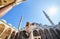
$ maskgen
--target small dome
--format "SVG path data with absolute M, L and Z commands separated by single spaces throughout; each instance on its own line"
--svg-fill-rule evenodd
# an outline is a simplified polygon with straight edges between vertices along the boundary
M 7 23 L 7 21 L 3 19 L 1 19 L 2 22 Z
M 12 26 L 12 24 L 8 23 L 9 26 Z

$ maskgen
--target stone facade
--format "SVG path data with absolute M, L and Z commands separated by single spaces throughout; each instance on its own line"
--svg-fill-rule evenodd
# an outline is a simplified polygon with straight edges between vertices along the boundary
M 1 29 L 0 34 L 0 39 L 60 39 L 60 23 L 56 25 L 51 25 L 51 26 L 39 24 L 37 23 L 28 23 L 27 21 L 26 25 L 22 30 L 18 31 L 14 28 L 13 28 L 11 24 L 9 26 L 9 23 L 8 25 L 6 21 L 2 20 L 0 22 L 0 31 Z
M 17 30 L 14 28 L 13 28 L 11 24 L 6 23 L 6 21 L 4 20 L 0 20 L 0 39 L 10 39 L 11 38 L 12 39 L 12 36 L 14 38 L 15 34 L 16 36 Z

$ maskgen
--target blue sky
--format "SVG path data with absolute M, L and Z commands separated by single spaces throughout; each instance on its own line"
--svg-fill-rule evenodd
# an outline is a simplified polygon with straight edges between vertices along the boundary
M 27 21 L 31 22 L 35 22 L 40 23 L 44 25 L 45 24 L 50 25 L 49 21 L 47 20 L 42 11 L 44 10 L 50 17 L 52 21 L 53 20 L 54 23 L 57 24 L 58 24 L 58 23 L 60 20 L 60 10 L 59 12 L 60 8 L 60 0 L 26 0 L 26 1 L 22 3 L 17 6 L 16 6 L 10 10 L 7 14 L 2 17 L 1 19 L 5 19 L 8 23 L 10 23 L 15 27 L 17 28 L 20 20 L 20 17 L 23 16 L 23 21 L 21 27 L 22 29 L 24 27 Z M 58 8 L 58 13 L 57 11 L 56 15 L 50 15 L 48 12 L 48 8 L 51 8 L 53 6 Z

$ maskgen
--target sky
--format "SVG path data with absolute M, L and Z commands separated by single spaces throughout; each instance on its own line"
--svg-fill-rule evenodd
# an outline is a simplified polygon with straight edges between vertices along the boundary
M 14 27 L 18 28 L 19 20 L 20 22 L 20 17 L 23 16 L 23 20 L 21 25 L 20 28 L 23 28 L 26 24 L 27 21 L 32 23 L 33 22 L 39 23 L 40 25 L 40 23 L 44 25 L 47 24 L 47 25 L 51 25 L 49 21 L 48 21 L 43 13 L 43 9 L 45 11 L 54 23 L 55 25 L 59 23 L 57 22 L 60 22 L 60 10 L 59 12 L 60 8 L 60 0 L 26 0 L 26 1 L 18 5 L 13 8 L 5 15 L 0 19 L 3 19 L 7 21 L 7 23 L 11 23 L 13 26 Z

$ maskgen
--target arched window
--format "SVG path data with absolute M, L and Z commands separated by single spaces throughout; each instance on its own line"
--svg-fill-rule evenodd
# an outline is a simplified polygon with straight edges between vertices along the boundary
M 55 32 L 53 28 L 48 29 L 50 30 L 51 35 L 53 39 L 58 39 Z
M 18 32 L 17 32 L 14 39 L 17 39 L 18 37 Z
M 48 29 L 44 29 L 44 32 L 46 39 L 51 39 L 50 33 L 49 33 Z
M 37 30 L 34 30 L 33 33 L 34 36 L 39 36 L 39 34 Z
M 15 33 L 17 32 L 13 31 L 10 37 L 10 39 L 14 39 L 15 35 Z
M 39 31 L 40 36 L 41 35 L 43 34 L 43 30 L 41 28 Z
M 5 25 L 4 24 L 0 24 L 0 35 L 2 33 L 5 28 Z
M 56 31 L 60 36 L 60 30 L 58 29 L 56 29 Z
M 25 38 L 29 38 L 29 33 L 27 33 L 24 29 L 23 34 L 24 39 Z
M 60 39 L 60 30 L 58 29 L 56 29 L 57 35 L 59 39 Z
M 11 28 L 7 28 L 2 34 L 0 37 L 0 38 L 5 39 L 6 37 L 8 38 L 11 32 L 12 29 Z M 7 36 L 8 36 L 8 37 L 7 37 Z
M 41 39 L 44 39 L 44 34 L 42 29 L 39 30 L 39 34 L 41 37 Z

